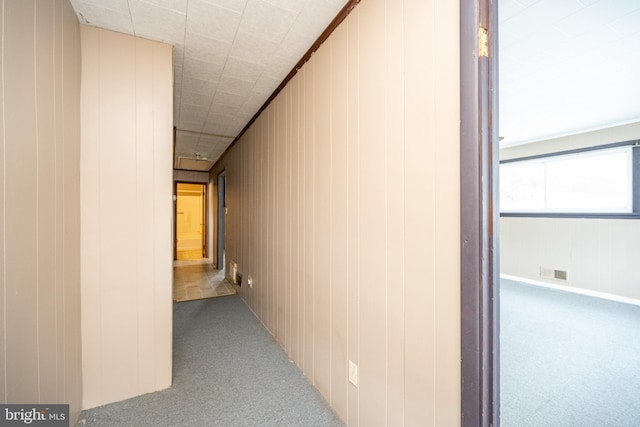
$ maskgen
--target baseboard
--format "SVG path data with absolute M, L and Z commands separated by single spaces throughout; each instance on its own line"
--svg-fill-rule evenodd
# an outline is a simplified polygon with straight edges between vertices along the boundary
M 499 276 L 503 279 L 513 280 L 533 285 L 584 295 L 629 304 L 640 306 L 640 300 L 606 293 L 573 287 L 549 283 L 506 274 L 502 274 Z

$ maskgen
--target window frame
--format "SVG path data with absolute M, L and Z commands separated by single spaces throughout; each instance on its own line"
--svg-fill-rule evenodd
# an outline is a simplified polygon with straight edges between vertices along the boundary
M 632 146 L 632 211 L 625 213 L 601 212 L 556 212 L 550 211 L 546 212 L 534 211 L 504 212 L 500 211 L 500 217 L 529 217 L 552 218 L 589 218 L 612 219 L 640 219 L 640 140 L 635 139 L 620 142 L 576 149 L 547 153 L 504 160 L 500 160 L 499 164 L 515 163 L 552 157 L 567 156 L 594 151 L 598 151 L 628 146 Z

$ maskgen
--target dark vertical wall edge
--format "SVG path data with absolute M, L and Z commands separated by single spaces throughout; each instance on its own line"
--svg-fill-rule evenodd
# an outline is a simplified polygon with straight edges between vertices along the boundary
M 461 380 L 462 426 L 499 426 L 499 418 L 498 297 L 499 285 L 498 233 L 499 219 L 497 203 L 497 177 L 492 173 L 498 171 L 497 98 L 497 40 L 497 5 L 490 0 L 460 0 L 461 52 L 461 273 Z M 489 57 L 478 58 L 478 31 L 480 26 L 489 29 Z
M 635 141 L 632 151 L 633 171 L 633 185 L 632 189 L 633 193 L 633 205 L 632 209 L 634 214 L 640 214 L 640 145 L 639 147 L 640 141 Z

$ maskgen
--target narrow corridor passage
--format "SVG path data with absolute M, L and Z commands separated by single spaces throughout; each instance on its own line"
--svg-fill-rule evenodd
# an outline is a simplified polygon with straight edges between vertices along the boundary
M 248 426 L 289 426 L 304 427 L 343 426 L 343 424 L 315 389 L 238 296 L 212 298 L 174 304 L 173 386 L 168 389 L 82 412 L 78 426 L 155 426 L 222 426 L 227 427 Z

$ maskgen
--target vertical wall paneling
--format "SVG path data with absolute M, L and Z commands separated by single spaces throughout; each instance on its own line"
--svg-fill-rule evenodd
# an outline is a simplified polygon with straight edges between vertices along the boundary
M 460 146 L 459 137 L 460 97 L 459 72 L 456 67 L 439 67 L 438 64 L 455 64 L 459 62 L 460 31 L 446 19 L 433 19 L 434 44 L 433 65 L 433 95 L 436 120 L 433 133 L 434 201 L 434 284 L 433 305 L 435 350 L 434 355 L 435 425 L 454 425 L 460 421 L 460 413 L 439 410 L 446 405 L 461 407 L 460 395 L 460 333 L 451 334 L 451 330 L 460 331 L 460 312 L 450 309 L 460 305 L 460 286 L 450 286 L 460 283 L 460 246 L 451 242 L 460 242 L 460 198 L 457 191 L 448 191 L 447 188 L 460 189 Z M 450 17 L 459 15 L 459 2 L 434 2 L 433 15 Z
M 241 296 L 338 414 L 349 426 L 460 426 L 459 225 L 459 91 L 458 4 L 441 0 L 429 3 L 416 0 L 373 0 L 360 3 L 303 67 L 210 174 L 214 175 L 224 168 L 229 175 L 230 208 L 229 257 L 238 260 L 242 273 L 257 278 L 253 290 L 243 286 Z M 348 382 L 349 360 L 358 366 L 358 386 Z
M 387 168 L 386 191 L 387 238 L 388 255 L 386 276 L 387 284 L 386 296 L 388 309 L 387 328 L 387 425 L 403 425 L 404 417 L 404 354 L 403 350 L 405 321 L 404 316 L 404 268 L 405 256 L 404 249 L 405 235 L 404 210 L 396 207 L 405 205 L 404 192 L 404 161 L 405 151 L 404 118 L 403 41 L 403 7 L 393 7 L 394 0 L 386 0 L 387 9 L 385 25 L 387 37 L 385 41 L 386 89 L 385 115 L 386 119 L 386 154 Z
M 314 314 L 314 383 L 326 399 L 330 398 L 331 309 L 332 305 L 331 296 L 330 276 L 332 268 L 330 253 L 331 233 L 330 228 L 332 167 L 331 156 L 331 126 L 330 117 L 331 95 L 330 79 L 331 73 L 331 49 L 321 49 L 314 57 L 315 62 L 314 97 L 314 167 L 313 171 L 314 207 L 314 278 L 313 308 Z
M 51 225 L 50 210 L 55 204 L 55 162 L 48 162 L 43 159 L 55 159 L 55 145 L 48 139 L 55 133 L 54 112 L 54 37 L 54 2 L 37 5 L 35 19 L 36 24 L 35 33 L 36 92 L 37 146 L 38 171 L 37 184 L 37 264 L 38 286 L 38 348 L 54 349 L 56 345 L 56 306 L 50 302 L 55 300 L 55 286 L 51 286 L 45 279 L 49 273 L 55 271 L 55 258 L 47 255 L 55 253 L 55 230 Z M 52 358 L 39 358 L 40 384 L 40 396 L 55 396 L 57 387 L 56 378 L 56 360 Z
M 290 214 L 289 224 L 290 230 L 290 237 L 288 243 L 290 256 L 285 268 L 289 270 L 290 290 L 289 319 L 290 342 L 288 348 L 288 353 L 291 359 L 295 361 L 299 360 L 299 298 L 300 294 L 299 289 L 300 259 L 299 230 L 299 219 L 300 215 L 299 204 L 299 141 L 298 137 L 299 123 L 299 105 L 298 100 L 299 80 L 295 79 L 290 86 L 290 120 L 289 124 L 290 132 L 290 204 L 289 208 Z
M 313 370 L 314 364 L 315 331 L 314 294 L 315 277 L 314 272 L 314 254 L 315 198 L 313 181 L 315 144 L 314 133 L 315 118 L 314 113 L 314 96 L 315 58 L 312 58 L 304 69 L 304 93 L 303 97 L 305 117 L 303 130 L 304 158 L 304 192 L 304 275 L 303 279 L 304 295 L 304 330 L 303 334 L 304 344 L 304 350 L 303 371 L 312 381 L 315 377 Z
M 6 208 L 20 205 L 21 209 L 8 209 L 5 214 L 5 242 L 7 249 L 5 256 L 6 292 L 7 298 L 5 312 L 12 325 L 21 325 L 21 328 L 8 328 L 6 332 L 6 344 L 8 349 L 20 349 L 21 355 L 7 358 L 7 371 L 8 397 L 16 402 L 29 401 L 34 398 L 40 399 L 38 360 L 38 304 L 32 301 L 38 301 L 38 270 L 31 267 L 35 255 L 37 264 L 38 245 L 37 236 L 38 206 L 37 167 L 26 167 L 25 162 L 37 162 L 37 124 L 35 74 L 36 67 L 34 54 L 35 2 L 24 5 L 17 2 L 6 2 L 4 29 L 6 38 L 3 51 L 5 64 L 4 77 L 4 99 L 6 108 L 5 112 L 6 164 L 5 198 Z
M 0 77 L 0 137 L 2 145 L 0 157 L 0 226 L 3 244 L 0 250 L 0 270 L 2 321 L 0 399 L 6 403 L 70 403 L 70 422 L 75 424 L 81 405 L 80 265 L 79 185 L 80 65 L 79 25 L 69 1 L 32 2 L 4 0 L 0 8 L 0 35 L 2 42 Z
M 0 179 L 2 179 L 0 187 L 0 241 L 6 242 L 5 223 L 5 187 L 4 182 L 6 174 L 6 167 L 5 169 L 6 158 L 5 154 L 6 150 L 5 120 L 4 101 L 4 69 L 5 63 L 3 50 L 0 54 L 0 101 L 0 142 Z M 6 262 L 5 244 L 0 244 L 0 305 L 3 315 L 0 316 L 0 331 L 2 331 L 2 339 L 0 339 L 0 401 L 7 402 L 7 391 L 6 350 L 7 346 L 6 339 L 6 324 L 4 315 L 6 308 L 6 270 L 5 266 Z M 4 6 L 0 10 L 0 43 L 4 46 L 5 37 L 4 32 Z
M 62 45 L 57 51 L 62 53 L 63 90 L 55 91 L 57 98 L 59 93 L 63 99 L 62 117 L 63 141 L 55 144 L 64 155 L 62 163 L 63 175 L 62 197 L 64 205 L 60 216 L 63 223 L 61 238 L 63 245 L 63 276 L 61 300 L 63 303 L 55 314 L 64 324 L 63 338 L 66 342 L 63 359 L 64 366 L 59 375 L 58 384 L 62 384 L 63 400 L 71 403 L 73 409 L 76 401 L 79 412 L 82 395 L 82 380 L 81 363 L 82 359 L 81 336 L 81 295 L 80 200 L 80 175 L 79 171 L 80 157 L 80 120 L 81 62 L 80 31 L 76 14 L 69 2 L 58 2 L 62 20 Z M 77 414 L 72 408 L 71 420 L 76 418 Z
M 172 140 L 171 46 L 82 25 L 82 157 L 81 161 L 82 255 L 82 301 L 84 406 L 88 408 L 168 387 L 171 381 L 171 331 L 172 187 L 171 164 Z
M 149 148 L 153 150 L 153 165 L 147 164 L 153 171 L 154 181 L 153 191 L 154 195 L 153 221 L 154 225 L 153 236 L 154 247 L 153 258 L 155 277 L 153 282 L 147 283 L 149 292 L 154 291 L 154 304 L 153 309 L 155 313 L 154 328 L 156 357 L 155 361 L 154 385 L 148 384 L 157 390 L 171 386 L 173 339 L 172 321 L 173 307 L 172 292 L 173 274 L 172 261 L 173 257 L 171 231 L 173 224 L 172 199 L 172 178 L 167 169 L 172 163 L 173 134 L 172 130 L 173 116 L 173 88 L 172 47 L 161 43 L 153 43 L 153 68 L 151 72 L 153 79 L 153 91 L 151 95 L 153 102 L 153 143 L 146 141 Z M 145 40 L 137 40 L 137 51 L 149 48 Z M 139 234 L 139 239 L 148 239 L 148 235 Z
M 529 218 L 503 217 L 500 222 L 501 226 L 500 240 L 501 244 L 501 273 L 529 280 L 574 288 L 579 291 L 597 292 L 613 297 L 628 298 L 640 300 L 640 288 L 638 280 L 640 269 L 634 261 L 640 252 L 634 238 L 640 235 L 640 226 L 636 220 L 581 218 Z M 568 282 L 541 278 L 541 268 L 549 268 L 568 271 Z
M 360 189 L 359 181 L 360 167 L 359 159 L 361 143 L 360 139 L 359 112 L 359 78 L 361 70 L 357 53 L 359 49 L 359 29 L 360 15 L 358 6 L 350 15 L 348 19 L 343 25 L 347 27 L 348 31 L 347 49 L 348 53 L 347 65 L 348 69 L 347 79 L 348 125 L 348 138 L 347 142 L 348 172 L 347 182 L 348 200 L 348 307 L 347 326 L 348 359 L 357 365 L 359 361 L 360 349 L 360 330 L 359 301 L 361 285 L 358 265 L 360 261 L 360 237 L 359 222 L 361 215 L 359 199 Z M 348 387 L 348 411 L 347 424 L 358 426 L 360 410 L 359 401 L 359 389 L 349 382 Z
M 348 26 L 342 26 L 337 29 L 331 42 L 331 102 L 330 106 L 331 122 L 331 168 L 329 176 L 331 201 L 329 237 L 330 241 L 331 267 L 329 281 L 331 296 L 330 318 L 331 360 L 331 387 L 330 400 L 334 408 L 342 419 L 347 419 L 348 363 L 348 346 L 346 328 L 348 321 L 348 274 L 349 270 L 348 259 L 348 108 L 348 80 L 344 77 L 348 76 Z
M 360 340 L 359 371 L 360 405 L 368 410 L 360 412 L 360 425 L 373 425 L 386 419 L 386 366 L 387 362 L 386 327 L 388 313 L 386 305 L 387 247 L 386 211 L 387 207 L 386 182 L 387 178 L 385 130 L 386 126 L 385 107 L 386 100 L 385 15 L 385 1 L 364 2 L 360 5 L 359 48 L 358 52 L 360 64 L 366 64 L 366 71 L 359 75 L 360 133 L 363 148 L 360 153 L 360 187 L 359 200 L 361 212 L 359 222 L 361 247 L 359 264 L 361 284 L 367 288 L 360 293 Z
M 414 232 L 405 234 L 405 371 L 416 374 L 405 376 L 405 422 L 409 425 L 417 425 L 421 422 L 430 425 L 435 425 L 434 354 L 433 338 L 425 340 L 424 335 L 434 336 L 434 295 L 435 219 L 433 209 L 433 201 L 435 189 L 434 174 L 434 146 L 433 133 L 436 122 L 434 103 L 434 67 L 432 52 L 434 48 L 433 21 L 433 11 L 429 8 L 431 4 L 416 0 L 407 0 L 404 4 L 404 39 L 405 87 L 410 88 L 405 91 L 405 228 Z M 418 55 L 414 53 L 426 50 L 432 55 Z M 427 17 L 429 24 L 418 22 Z

